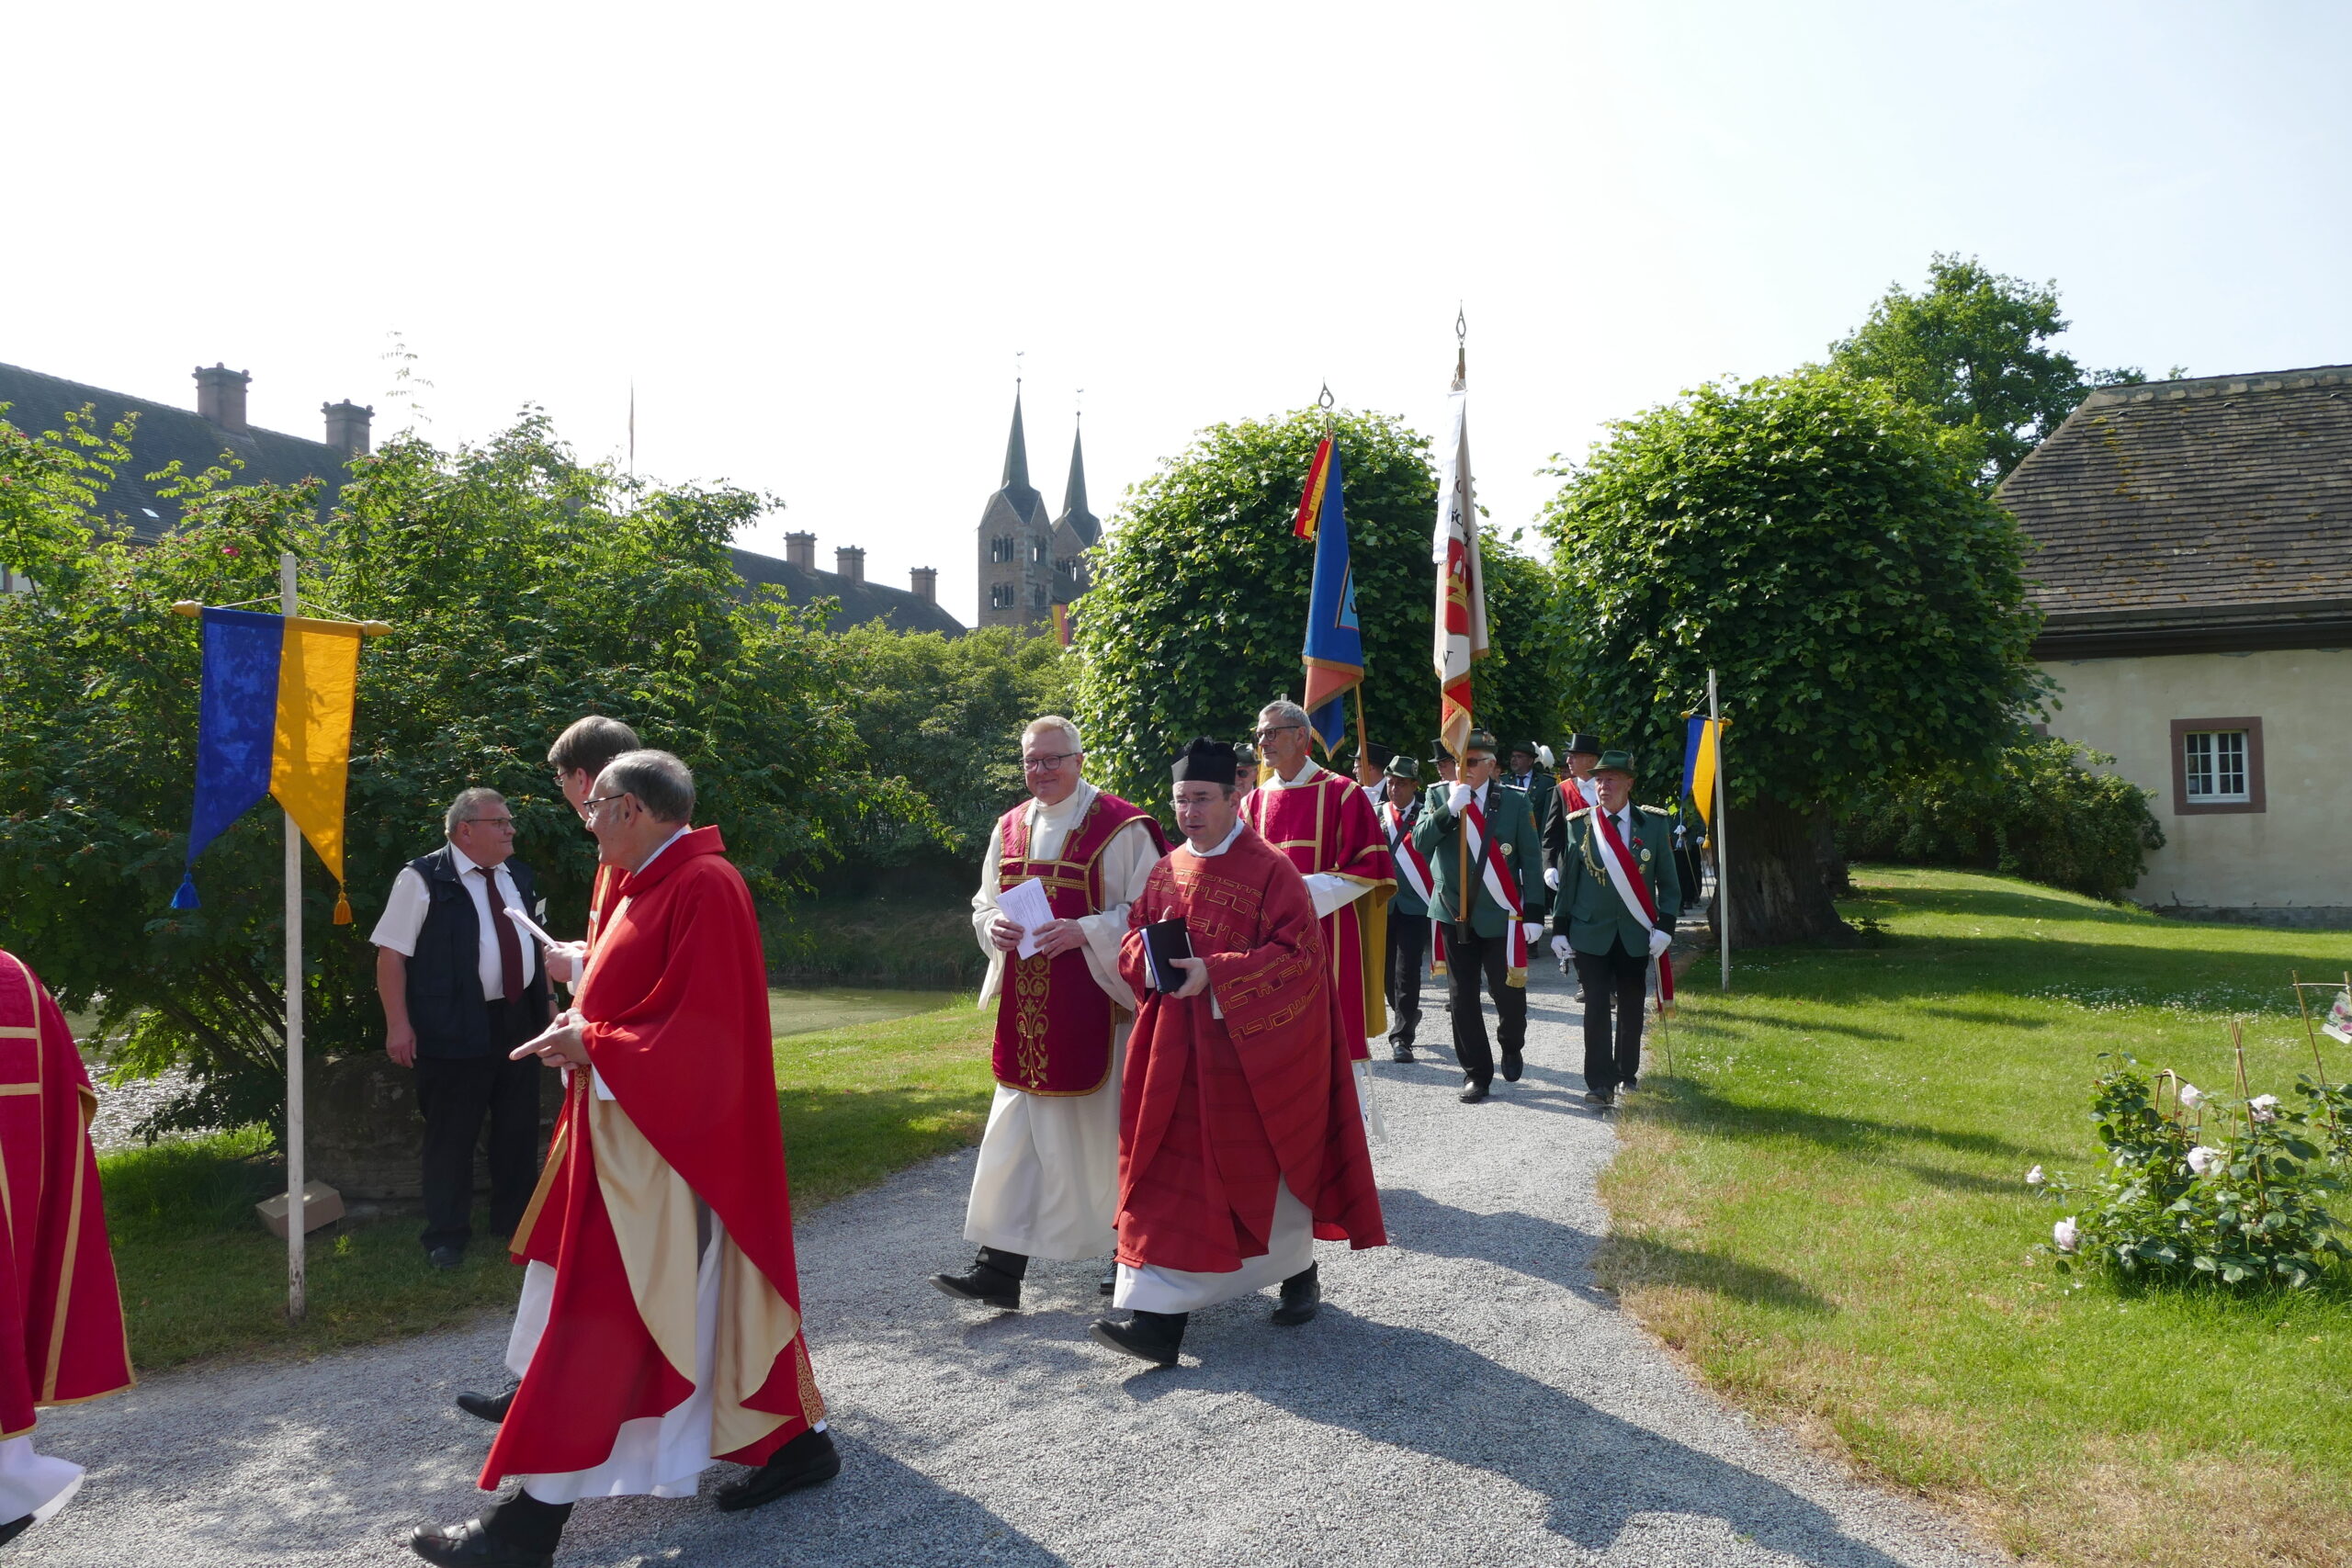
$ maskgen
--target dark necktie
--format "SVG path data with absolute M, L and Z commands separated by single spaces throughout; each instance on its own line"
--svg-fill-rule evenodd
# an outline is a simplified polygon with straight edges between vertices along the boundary
M 483 878 L 492 925 L 494 931 L 501 967 L 503 1000 L 519 1000 L 524 989 L 522 958 L 519 937 L 513 921 L 506 917 L 492 871 L 478 866 L 473 868 L 474 874 Z

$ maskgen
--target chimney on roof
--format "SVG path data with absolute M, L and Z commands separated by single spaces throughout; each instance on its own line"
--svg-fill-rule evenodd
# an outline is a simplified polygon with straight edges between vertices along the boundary
M 865 550 L 861 547 L 839 547 L 837 550 L 837 574 L 852 581 L 862 582 L 864 579 Z
M 936 568 L 918 567 L 910 569 L 910 587 L 913 593 L 927 604 L 936 604 L 938 572 Z
M 816 536 L 813 532 L 791 532 L 785 536 L 786 560 L 788 564 L 806 571 L 814 571 Z
M 321 405 L 325 421 L 324 443 L 352 457 L 367 455 L 371 449 L 372 405 L 363 406 L 346 400 L 343 402 Z
M 197 367 L 193 373 L 198 385 L 198 412 L 203 417 L 232 431 L 243 433 L 249 429 L 246 410 L 246 388 L 251 378 L 248 371 L 229 371 L 222 363 L 210 367 Z

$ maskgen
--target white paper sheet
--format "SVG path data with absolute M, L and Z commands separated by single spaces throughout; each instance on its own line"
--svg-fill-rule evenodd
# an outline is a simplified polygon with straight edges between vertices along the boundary
M 1035 934 L 1038 928 L 1056 919 L 1044 886 L 1040 879 L 1033 878 L 1000 893 L 997 903 L 1004 919 L 1023 928 L 1023 935 L 1017 950 L 1017 956 L 1025 959 L 1035 955 L 1039 949 Z

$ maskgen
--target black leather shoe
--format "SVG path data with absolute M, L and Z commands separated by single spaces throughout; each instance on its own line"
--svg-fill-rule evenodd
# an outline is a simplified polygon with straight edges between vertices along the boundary
M 715 1501 L 720 1511 L 741 1511 L 763 1506 L 792 1492 L 829 1481 L 840 1472 L 840 1457 L 828 1431 L 809 1430 L 792 1438 L 745 1479 L 718 1488 Z
M 1507 1047 L 1502 1050 L 1500 1058 L 1502 1077 L 1509 1082 L 1517 1082 L 1521 1078 L 1523 1066 L 1521 1053 L 1519 1049 Z
M 1392 1058 L 1394 1062 L 1408 1064 L 1415 1062 L 1416 1058 L 1414 1048 L 1409 1043 L 1399 1043 L 1392 1044 Z
M 1603 1109 L 1611 1108 L 1615 1102 L 1615 1096 L 1611 1090 L 1589 1090 L 1585 1097 L 1589 1104 Z
M 464 1260 L 464 1251 L 462 1247 L 445 1246 L 428 1250 L 427 1260 L 431 1266 L 438 1269 L 451 1270 L 459 1268 Z
M 1126 1324 L 1116 1323 L 1105 1318 L 1093 1323 L 1089 1334 L 1097 1343 L 1149 1363 L 1164 1367 L 1177 1364 L 1188 1314 L 1163 1314 L 1136 1310 Z
M 519 1389 L 518 1384 L 495 1396 L 469 1391 L 456 1395 L 455 1404 L 463 1412 L 494 1425 L 503 1423 Z
M 11 1540 L 31 1527 L 34 1521 L 31 1514 L 0 1524 L 0 1545 Z
M 1638 1079 L 1629 1078 L 1620 1086 L 1619 1093 L 1630 1093 L 1636 1090 Z
M 1021 1303 L 1021 1288 L 1028 1259 L 1026 1256 L 982 1247 L 972 1269 L 962 1275 L 937 1274 L 931 1277 L 932 1282 L 944 1292 L 959 1299 L 972 1301 L 1004 1311 L 1018 1311 Z
M 1461 1102 L 1467 1104 L 1476 1104 L 1487 1100 L 1490 1091 L 1487 1083 L 1474 1082 L 1469 1084 L 1463 1089 L 1458 1097 Z
M 422 1527 L 413 1531 L 408 1543 L 412 1551 L 429 1562 L 469 1568 L 552 1568 L 553 1554 L 535 1552 L 516 1547 L 489 1533 L 479 1519 L 459 1525 Z
M 1279 1304 L 1270 1317 L 1275 1325 L 1296 1326 L 1311 1321 L 1318 1313 L 1321 1301 L 1319 1286 L 1319 1265 L 1310 1264 L 1308 1269 L 1282 1281 Z

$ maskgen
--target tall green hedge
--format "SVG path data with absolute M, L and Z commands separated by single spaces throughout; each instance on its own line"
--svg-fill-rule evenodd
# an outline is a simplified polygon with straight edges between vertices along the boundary
M 2108 900 L 2118 900 L 2140 880 L 2149 852 L 2165 845 L 2165 833 L 2148 806 L 2152 795 L 2126 779 L 2097 771 L 2115 759 L 2055 738 L 2025 738 L 2004 748 L 1992 776 L 1951 770 L 1871 793 L 1839 828 L 1839 841 L 1848 857 L 1994 870 Z

